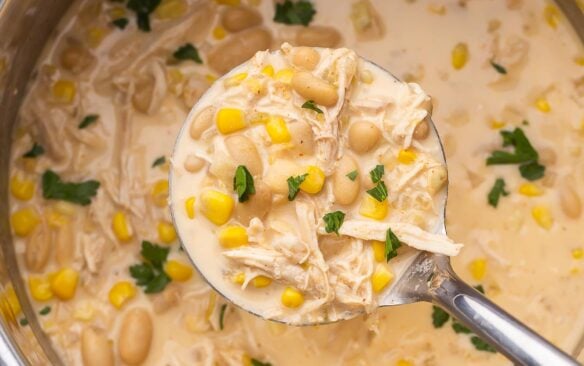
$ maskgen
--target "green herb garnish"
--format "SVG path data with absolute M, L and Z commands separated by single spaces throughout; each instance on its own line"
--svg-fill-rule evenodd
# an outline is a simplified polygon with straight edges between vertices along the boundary
M 304 103 L 303 103 L 301 107 L 307 109 L 309 109 L 321 114 L 324 112 L 319 108 L 317 107 L 313 100 L 309 100 Z
M 239 165 L 236 170 L 233 182 L 233 189 L 238 193 L 238 202 L 244 202 L 248 200 L 250 195 L 255 194 L 255 189 L 254 182 L 253 178 L 248 169 L 244 165 Z
M 530 163 L 524 164 L 519 167 L 519 169 L 521 176 L 530 181 L 534 181 L 543 177 L 545 172 L 545 166 L 541 165 L 536 161 Z
M 24 318 L 22 318 L 21 320 L 20 318 L 19 324 L 24 327 L 25 325 L 26 327 L 29 323 L 28 319 Z
M 43 154 L 44 154 L 45 151 L 43 147 L 35 142 L 34 142 L 32 147 L 29 151 L 24 154 L 23 155 L 24 158 L 35 158 Z
M 477 336 L 472 336 L 471 338 L 471 342 L 477 350 L 482 351 L 488 352 L 495 353 L 497 352 L 495 348 Z
M 475 289 L 479 292 L 483 294 L 485 294 L 485 291 L 483 286 L 479 284 L 480 285 L 475 286 L 474 289 Z
M 153 168 L 162 165 L 166 162 L 166 160 L 165 156 L 161 156 L 154 160 L 154 161 L 151 166 Z
M 387 188 L 384 182 L 383 181 L 379 181 L 377 185 L 373 188 L 371 189 L 366 191 L 367 193 L 377 200 L 377 201 L 382 202 L 388 197 L 388 193 Z
M 325 224 L 325 231 L 328 233 L 334 232 L 339 235 L 338 231 L 342 225 L 345 217 L 345 213 L 339 211 L 336 211 L 325 214 L 323 217 Z
M 351 172 L 346 175 L 346 177 L 350 179 L 351 181 L 355 181 L 356 177 L 357 179 L 358 174 L 357 170 L 355 170 Z
M 251 358 L 251 362 L 252 366 L 272 366 L 272 364 L 270 363 L 260 361 L 254 358 Z
M 78 183 L 71 183 L 63 182 L 59 176 L 54 172 L 50 170 L 46 170 L 42 177 L 42 181 L 43 197 L 46 199 L 51 199 L 67 201 L 85 206 L 91 204 L 91 198 L 95 196 L 100 185 L 99 181 L 91 180 Z
M 501 65 L 497 63 L 492 60 L 491 59 L 490 63 L 493 68 L 499 73 L 504 75 L 508 73 L 507 72 L 506 68 Z
M 376 165 L 376 167 L 372 170 L 370 172 L 370 176 L 373 183 L 377 183 L 383 179 L 384 173 L 384 165 Z
M 450 315 L 445 311 L 441 308 L 437 306 L 433 306 L 432 309 L 433 309 L 432 314 L 432 322 L 434 327 L 436 328 L 440 328 L 450 319 Z
M 400 246 L 401 248 L 401 243 L 397 236 L 395 235 L 391 229 L 388 229 L 386 233 L 385 248 L 385 253 L 386 261 L 389 262 L 389 260 L 397 256 L 397 250 Z
M 533 147 L 525 135 L 521 128 L 516 128 L 512 131 L 500 131 L 503 141 L 503 147 L 513 147 L 513 152 L 498 150 L 493 152 L 487 159 L 487 165 L 518 164 L 520 165 L 519 169 L 522 176 L 529 181 L 540 179 L 545 174 L 545 167 L 538 163 L 539 156 L 537 152 Z
M 282 3 L 276 3 L 275 14 L 273 20 L 278 23 L 282 23 L 290 25 L 297 24 L 308 26 L 316 12 L 311 2 L 302 0 L 295 2 L 288 0 L 286 0 Z
M 472 332 L 470 329 L 458 321 L 457 319 L 453 318 L 453 322 L 452 322 L 451 326 L 454 332 L 458 334 L 460 333 L 465 334 L 471 334 Z
M 289 201 L 293 201 L 296 197 L 299 191 L 300 187 L 300 186 L 304 181 L 308 175 L 307 173 L 296 177 L 292 176 L 287 179 L 289 193 L 288 195 L 288 199 Z
M 224 317 L 227 306 L 227 304 L 223 304 L 220 309 L 219 320 L 219 324 L 220 330 L 223 330 L 224 328 Z
M 91 114 L 86 116 L 85 116 L 78 126 L 79 129 L 83 129 L 94 123 L 98 120 L 99 116 L 95 114 Z
M 128 8 L 136 13 L 137 21 L 137 25 L 139 29 L 145 32 L 151 31 L 150 20 L 150 15 L 160 4 L 161 0 L 129 0 L 127 4 L 127 8 Z
M 116 27 L 123 30 L 124 29 L 125 29 L 129 22 L 130 21 L 126 18 L 120 18 L 113 20 L 111 23 Z
M 129 268 L 130 275 L 136 280 L 136 285 L 144 287 L 144 293 L 157 293 L 163 291 L 164 289 L 171 281 L 170 277 L 163 271 L 163 266 L 167 259 L 170 249 L 147 241 L 142 241 L 141 257 L 145 260 L 140 264 L 134 265 Z
M 46 306 L 40 310 L 39 313 L 39 314 L 45 316 L 43 315 L 47 315 L 51 312 L 51 308 L 50 306 Z
M 501 196 L 508 196 L 509 194 L 510 193 L 505 190 L 505 182 L 503 179 L 499 178 L 495 181 L 494 185 L 488 195 L 488 203 L 492 206 L 496 208 L 498 205 L 499 200 Z
M 180 47 L 173 53 L 173 57 L 178 60 L 191 60 L 201 65 L 203 62 L 198 52 L 197 48 L 190 43 L 187 43 Z

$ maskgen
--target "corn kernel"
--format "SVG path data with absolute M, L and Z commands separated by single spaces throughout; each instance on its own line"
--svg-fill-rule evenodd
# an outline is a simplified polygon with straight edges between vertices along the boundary
M 324 185 L 325 179 L 325 175 L 323 171 L 319 167 L 315 166 L 308 166 L 306 173 L 308 174 L 305 179 L 300 185 L 299 188 L 303 191 L 310 194 L 315 194 L 319 193 L 322 189 Z
M 124 212 L 119 211 L 114 214 L 112 221 L 112 229 L 115 235 L 119 241 L 123 242 L 127 242 L 131 240 L 133 236 L 133 229 Z
M 284 306 L 291 308 L 297 308 L 302 305 L 304 301 L 304 297 L 302 293 L 298 290 L 292 287 L 286 287 L 281 296 L 281 301 Z
M 278 116 L 270 116 L 265 126 L 267 132 L 271 139 L 272 143 L 286 143 L 291 141 L 291 136 L 285 121 L 282 117 Z
M 58 80 L 53 84 L 52 89 L 52 94 L 56 101 L 60 103 L 68 104 L 72 102 L 76 95 L 76 86 L 74 82 L 69 80 Z
M 240 226 L 227 226 L 219 232 L 218 238 L 220 243 L 223 247 L 231 249 L 239 247 L 248 244 L 248 236 L 247 232 L 245 228 Z
M 227 34 L 226 30 L 222 27 L 220 26 L 218 26 L 214 28 L 212 32 L 213 38 L 217 40 L 221 40 L 225 38 Z
M 580 268 L 575 267 L 570 269 L 570 274 L 576 276 L 576 275 L 580 275 L 582 271 Z
M 242 272 L 238 272 L 240 273 L 235 274 L 231 279 L 234 284 L 243 285 L 245 282 L 245 274 Z
M 236 6 L 240 5 L 240 0 L 215 0 L 217 3 L 223 5 Z
M 246 87 L 250 92 L 252 94 L 256 96 L 260 96 L 266 93 L 266 89 L 261 79 L 254 77 L 252 77 L 245 81 L 245 85 Z
M 174 242 L 176 240 L 177 236 L 174 226 L 169 222 L 164 221 L 160 221 L 157 226 L 158 236 L 160 241 L 166 244 L 170 244 Z
M 433 4 L 429 4 L 427 7 L 428 11 L 435 14 L 440 15 L 445 15 L 446 13 L 446 7 L 443 5 Z
M 551 213 L 548 207 L 541 205 L 539 205 L 532 208 L 532 216 L 538 225 L 544 229 L 549 230 L 553 225 L 553 218 Z
M 549 103 L 545 98 L 541 97 L 541 98 L 536 99 L 535 103 L 535 107 L 540 111 L 544 113 L 547 113 L 551 111 L 551 107 Z
M 108 11 L 108 13 L 111 19 L 115 20 L 118 19 L 123 18 L 126 16 L 126 12 L 124 8 L 122 7 L 114 7 Z
M 39 277 L 34 277 L 30 276 L 28 281 L 28 285 L 31 295 L 35 300 L 40 301 L 47 301 L 53 298 L 53 294 L 49 280 L 45 278 Z
M 276 71 L 275 78 L 276 80 L 286 84 L 290 84 L 293 76 L 294 74 L 293 70 L 288 68 L 284 68 L 286 69 L 282 69 L 277 72 Z
M 188 6 L 185 0 L 163 0 L 158 6 L 154 12 L 156 17 L 161 20 L 174 19 L 178 18 L 184 15 L 188 11 Z
M 106 30 L 100 27 L 91 27 L 87 30 L 86 37 L 87 41 L 89 45 L 91 48 L 95 48 L 99 46 L 105 37 L 107 33 L 106 34 Z
M 360 74 L 360 79 L 363 83 L 368 84 L 372 84 L 374 80 L 374 77 L 371 71 L 369 70 L 362 70 Z
M 77 286 L 79 274 L 74 270 L 70 268 L 64 268 L 50 276 L 50 287 L 54 295 L 58 298 L 62 300 L 69 300 L 73 298 L 75 294 Z
M 151 196 L 155 205 L 159 207 L 166 207 L 168 204 L 169 184 L 167 179 L 161 179 L 156 182 L 153 186 L 151 192 Z
M 468 50 L 468 46 L 464 43 L 458 43 L 453 49 L 451 53 L 451 62 L 454 69 L 458 70 L 463 68 L 467 62 L 468 58 L 469 51 Z
M 263 67 L 261 71 L 261 73 L 269 77 L 273 77 L 274 75 L 274 69 L 272 65 L 268 65 L 264 67 Z
M 544 19 L 545 19 L 549 26 L 555 29 L 557 26 L 560 20 L 560 14 L 559 10 L 553 5 L 549 4 L 544 8 L 543 16 L 544 14 Z
M 135 297 L 136 293 L 136 289 L 134 285 L 127 281 L 119 281 L 109 290 L 108 297 L 109 301 L 115 308 L 120 309 L 130 300 Z
M 491 129 L 499 129 L 503 128 L 506 124 L 505 122 L 497 120 L 492 120 L 490 125 Z
M 241 362 L 242 366 L 253 366 L 252 360 L 251 356 L 247 354 L 244 354 L 243 353 Z M 267 322 L 270 323 L 272 322 Z
M 468 268 L 473 278 L 478 281 L 481 281 L 485 276 L 487 268 L 487 263 L 486 259 L 482 258 L 479 258 L 474 260 L 469 263 Z
M 227 87 L 232 87 L 240 85 L 247 77 L 248 73 L 243 72 L 245 73 L 239 73 L 232 76 L 224 80 L 224 86 Z
M 182 282 L 189 280 L 192 276 L 193 271 L 191 266 L 175 260 L 168 260 L 165 266 L 165 271 L 171 279 L 175 281 Z
M 391 283 L 394 277 L 393 273 L 389 269 L 386 265 L 382 264 L 378 264 L 371 278 L 372 287 L 374 292 L 378 293 L 382 291 L 387 285 Z
M 244 113 L 242 110 L 233 108 L 221 108 L 217 114 L 216 124 L 219 132 L 223 134 L 227 134 L 238 131 L 245 128 L 245 122 Z
M 584 66 L 584 56 L 579 56 L 581 57 L 576 57 L 574 60 L 576 64 L 580 66 Z
M 190 219 L 194 219 L 195 215 L 195 211 L 194 207 L 196 198 L 194 197 L 190 197 L 185 200 L 185 210 L 188 218 Z
M 207 74 L 206 73 L 205 78 L 209 84 L 213 84 L 217 79 L 217 76 L 211 74 Z
M 17 296 L 14 289 L 11 284 L 8 284 L 3 293 L 0 297 L 0 305 L 2 309 L 2 312 L 5 318 L 10 318 L 18 316 L 22 310 L 21 305 Z
M 66 216 L 54 209 L 48 209 L 45 214 L 48 225 L 53 228 L 57 228 L 61 227 L 66 224 L 69 220 L 67 216 Z
M 261 288 L 269 286 L 272 282 L 272 279 L 268 277 L 260 275 L 254 278 L 253 278 L 251 282 L 253 286 L 257 288 Z
M 377 220 L 383 220 L 387 215 L 389 210 L 388 201 L 386 200 L 380 202 L 368 194 L 366 194 L 362 200 L 359 212 L 362 216 L 370 218 Z
M 396 362 L 396 366 L 414 366 L 414 364 L 413 363 L 409 361 L 404 359 L 401 359 Z
M 25 201 L 29 200 L 33 197 L 35 190 L 35 182 L 31 180 L 25 179 L 21 179 L 16 175 L 11 178 L 10 185 L 10 189 L 12 196 L 18 199 Z
M 571 256 L 572 254 L 573 259 L 579 260 L 583 258 L 584 258 L 584 250 L 581 248 L 576 248 L 571 251 Z
M 518 190 L 520 194 L 531 197 L 543 195 L 543 190 L 536 185 L 532 183 L 523 183 L 519 188 Z
M 15 234 L 18 236 L 23 237 L 28 236 L 36 227 L 40 223 L 40 218 L 36 210 L 32 208 L 28 207 L 15 211 L 11 216 L 11 224 Z
M 232 197 L 219 191 L 210 190 L 202 193 L 200 201 L 201 203 L 201 211 L 209 220 L 217 225 L 223 225 L 230 219 L 234 206 L 234 201 Z
M 374 255 L 374 259 L 378 262 L 384 262 L 386 258 L 385 251 L 385 242 L 375 240 L 371 242 Z
M 415 162 L 417 155 L 414 150 L 408 149 L 401 149 L 398 154 L 397 159 L 401 164 L 409 165 Z

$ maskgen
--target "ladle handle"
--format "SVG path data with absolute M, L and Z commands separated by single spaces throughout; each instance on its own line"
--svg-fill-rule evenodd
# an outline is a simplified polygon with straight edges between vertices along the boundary
M 437 285 L 430 292 L 432 302 L 446 310 L 459 321 L 467 326 L 481 338 L 491 344 L 500 352 L 516 364 L 520 365 L 565 366 L 577 366 L 578 362 L 540 336 L 474 289 L 465 283 L 450 270 L 439 274 L 439 278 L 435 278 L 433 282 Z

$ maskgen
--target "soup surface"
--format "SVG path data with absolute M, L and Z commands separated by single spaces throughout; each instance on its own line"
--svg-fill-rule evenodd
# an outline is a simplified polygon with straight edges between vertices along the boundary
M 584 163 L 581 146 L 584 135 L 584 51 L 558 9 L 545 1 L 316 1 L 312 6 L 259 0 L 188 1 L 166 0 L 155 6 L 136 7 L 141 1 L 76 1 L 46 46 L 14 132 L 11 173 L 11 221 L 19 264 L 40 323 L 66 364 L 223 365 L 451 365 L 501 365 L 509 362 L 447 315 L 427 303 L 380 309 L 368 315 L 326 326 L 294 328 L 261 320 L 227 303 L 196 274 L 178 243 L 168 208 L 169 159 L 175 139 L 190 109 L 215 79 L 263 49 L 278 49 L 285 41 L 297 46 L 346 47 L 389 70 L 402 80 L 418 83 L 433 98 L 433 117 L 445 145 L 449 171 L 448 235 L 466 246 L 452 262 L 459 275 L 485 292 L 487 296 L 568 352 L 575 348 L 584 324 L 583 295 L 584 244 L 582 240 L 581 204 Z M 372 168 L 363 166 L 362 177 Z

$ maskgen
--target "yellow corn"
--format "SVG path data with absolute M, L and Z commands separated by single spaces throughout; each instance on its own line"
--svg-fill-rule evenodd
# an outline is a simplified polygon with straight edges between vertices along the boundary
M 177 236 L 174 226 L 169 222 L 165 221 L 160 221 L 157 226 L 158 236 L 160 241 L 166 244 L 170 244 L 174 242 L 176 240 Z
M 223 247 L 232 249 L 248 244 L 248 236 L 247 232 L 245 228 L 240 226 L 228 226 L 221 230 L 218 236 L 219 242 Z
M 226 30 L 222 27 L 220 26 L 218 26 L 214 28 L 212 32 L 213 38 L 217 40 L 221 40 L 224 39 L 227 34 Z
M 387 216 L 389 209 L 388 203 L 387 199 L 381 202 L 378 201 L 367 193 L 362 200 L 359 212 L 362 216 L 370 218 L 377 220 L 383 220 Z
M 192 276 L 193 271 L 191 266 L 175 260 L 168 260 L 165 266 L 165 271 L 170 278 L 175 281 L 182 282 L 189 280 Z
M 234 201 L 232 197 L 219 191 L 210 190 L 202 193 L 200 201 L 201 203 L 201 211 L 209 220 L 217 225 L 223 225 L 230 219 L 234 206 Z
M 433 4 L 429 4 L 427 7 L 428 11 L 435 14 L 440 15 L 445 15 L 446 13 L 446 7 L 443 5 Z
M 32 208 L 28 207 L 27 208 L 23 208 L 16 211 L 11 215 L 11 224 L 14 232 L 17 236 L 24 237 L 29 235 L 36 227 L 40 223 L 40 218 L 36 210 Z
M 112 305 L 118 309 L 121 309 L 125 303 L 134 298 L 136 294 L 136 290 L 135 286 L 131 283 L 127 281 L 118 281 L 110 290 L 108 296 L 109 301 Z
M 486 259 L 482 258 L 479 258 L 474 260 L 469 263 L 468 268 L 473 278 L 478 281 L 481 281 L 484 277 L 486 273 L 487 267 L 487 263 Z
M 532 183 L 523 183 L 519 188 L 518 190 L 520 194 L 531 197 L 543 195 L 543 190 L 536 185 Z
M 58 228 L 64 225 L 69 221 L 68 217 L 57 210 L 53 208 L 47 210 L 45 214 L 47 222 L 49 226 L 54 228 Z
M 581 57 L 577 57 L 574 59 L 575 63 L 579 65 L 580 66 L 584 66 L 584 56 L 579 56 Z
M 243 285 L 245 281 L 245 274 L 242 272 L 238 272 L 240 273 L 235 274 L 231 279 L 234 284 Z
M 401 149 L 398 154 L 397 159 L 401 164 L 409 165 L 415 162 L 417 155 L 414 150 L 408 149 Z
M 122 18 L 126 16 L 126 12 L 124 8 L 120 7 L 114 7 L 108 11 L 110 18 L 114 20 Z
M 69 300 L 73 298 L 75 294 L 77 286 L 79 274 L 74 270 L 70 268 L 64 268 L 50 276 L 50 287 L 54 295 L 58 298 L 62 300 Z
M 571 268 L 569 273 L 572 275 L 580 275 L 582 271 L 580 268 L 574 267 L 575 268 Z
M 581 248 L 576 248 L 571 251 L 571 252 L 573 259 L 579 260 L 583 258 L 584 258 L 584 250 Z
M 22 310 L 21 305 L 17 296 L 14 289 L 11 284 L 8 284 L 6 288 L 0 297 L 0 305 L 3 314 L 6 318 L 10 318 L 18 316 Z
M 99 46 L 107 34 L 105 29 L 100 27 L 91 27 L 87 30 L 86 34 L 86 38 L 88 43 L 90 47 L 94 48 Z
M 506 124 L 505 122 L 497 120 L 492 120 L 491 123 L 490 127 L 493 129 L 499 129 L 503 128 Z
M 541 98 L 537 98 L 535 102 L 535 107 L 540 111 L 544 113 L 547 113 L 551 111 L 551 107 L 546 98 L 540 97 Z
M 232 6 L 236 6 L 240 5 L 240 0 L 214 0 L 219 4 Z
M 469 51 L 468 50 L 468 46 L 464 43 L 458 43 L 453 49 L 451 53 L 451 62 L 454 69 L 458 70 L 463 68 L 467 62 L 468 58 Z
M 388 284 L 390 284 L 394 277 L 393 273 L 389 269 L 386 265 L 382 264 L 378 264 L 371 278 L 372 287 L 374 292 L 378 293 L 382 291 Z
M 549 230 L 553 225 L 553 217 L 548 207 L 541 205 L 539 205 L 532 208 L 532 216 L 538 225 L 544 229 Z
M 264 67 L 263 67 L 261 71 L 261 73 L 269 77 L 273 77 L 274 75 L 274 69 L 272 65 L 268 65 Z
M 49 280 L 45 278 L 41 277 L 35 277 L 31 276 L 28 281 L 28 285 L 31 296 L 37 301 L 47 301 L 53 298 L 53 294 Z
M 286 143 L 291 141 L 291 136 L 285 121 L 282 117 L 278 116 L 270 116 L 265 126 L 267 132 L 271 139 L 272 143 Z
M 243 129 L 245 126 L 245 120 L 243 111 L 239 109 L 231 108 L 221 108 L 217 114 L 216 124 L 218 129 L 220 133 L 224 134 L 228 134 Z
M 549 26 L 555 29 L 557 26 L 560 20 L 560 14 L 559 10 L 553 5 L 549 4 L 544 8 L 543 16 L 544 14 L 544 19 L 545 19 Z
M 213 84 L 217 79 L 217 76 L 211 74 L 207 74 L 206 73 L 205 78 L 209 84 Z
M 374 255 L 374 259 L 378 262 L 384 262 L 386 258 L 385 255 L 385 243 L 381 241 L 377 241 L 375 240 L 371 242 Z
M 319 167 L 315 166 L 308 166 L 306 173 L 308 174 L 305 179 L 300 185 L 299 188 L 303 191 L 310 194 L 315 194 L 319 193 L 322 189 L 325 181 L 325 175 L 323 171 Z
M 155 11 L 155 16 L 159 19 L 164 20 L 171 19 L 175 19 L 180 17 L 184 15 L 188 10 L 188 6 L 185 0 L 163 0 L 160 4 Z
M 283 292 L 281 296 L 281 301 L 284 306 L 291 308 L 297 308 L 303 304 L 304 300 L 304 296 L 300 291 L 295 288 L 291 287 L 286 287 Z
M 243 72 L 245 73 L 239 73 L 232 76 L 224 80 L 224 86 L 227 87 L 231 87 L 240 85 L 247 77 L 248 73 Z
M 74 99 L 76 95 L 76 86 L 74 82 L 69 80 L 58 80 L 53 84 L 52 89 L 52 94 L 54 98 L 57 102 L 67 104 L 71 103 Z
M 276 72 L 275 76 L 274 76 L 276 80 L 286 84 L 290 84 L 293 76 L 294 74 L 293 70 L 288 68 L 286 68 L 280 70 Z
M 114 214 L 112 221 L 112 229 L 115 235 L 119 241 L 123 242 L 127 242 L 131 240 L 133 236 L 133 229 L 124 212 L 119 211 Z
M 269 286 L 272 283 L 272 279 L 268 277 L 260 275 L 256 277 L 251 280 L 252 285 L 257 288 L 261 288 Z
M 187 216 L 189 219 L 193 219 L 195 216 L 195 212 L 194 207 L 196 198 L 194 197 L 190 197 L 185 200 L 185 209 Z
M 16 175 L 11 178 L 10 185 L 10 189 L 12 196 L 18 199 L 25 201 L 29 200 L 33 197 L 35 190 L 35 182 L 31 180 L 25 179 L 21 179 Z
M 404 359 L 401 359 L 396 362 L 396 366 L 414 366 L 414 364 L 413 363 L 409 361 Z
M 369 70 L 362 70 L 359 76 L 361 81 L 366 84 L 372 84 L 374 80 L 374 77 L 371 71 Z
M 155 205 L 159 207 L 165 207 L 168 205 L 168 201 L 169 185 L 168 180 L 162 179 L 156 182 L 153 186 L 151 192 L 151 196 Z
M 251 356 L 246 353 L 242 355 L 242 359 L 241 362 L 242 366 L 253 366 L 252 361 L 252 360 Z M 267 322 L 270 323 L 272 322 Z

